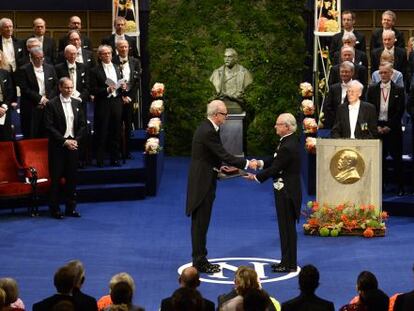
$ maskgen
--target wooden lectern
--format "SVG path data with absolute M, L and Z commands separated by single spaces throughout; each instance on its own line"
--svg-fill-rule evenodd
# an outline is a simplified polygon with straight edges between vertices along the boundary
M 316 199 L 320 205 L 327 204 L 335 204 L 352 203 L 357 206 L 364 205 L 374 205 L 377 209 L 378 214 L 382 211 L 382 144 L 380 140 L 374 139 L 359 140 L 357 139 L 328 139 L 318 138 L 316 143 L 317 149 L 317 157 L 316 161 L 317 173 L 316 180 L 317 188 Z

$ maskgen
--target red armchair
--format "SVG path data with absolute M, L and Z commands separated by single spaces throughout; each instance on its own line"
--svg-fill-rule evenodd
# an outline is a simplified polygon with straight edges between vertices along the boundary
M 36 182 L 35 175 L 27 171 L 26 175 L 29 179 L 29 183 L 25 182 L 22 174 L 25 169 L 21 167 L 17 161 L 13 142 L 9 141 L 5 142 L 0 142 L 0 202 L 6 207 L 10 206 L 11 201 L 17 199 L 30 199 L 31 203 L 29 210 L 31 215 L 34 216 L 37 210 L 37 202 L 35 199 L 35 193 L 33 190 L 33 186 Z

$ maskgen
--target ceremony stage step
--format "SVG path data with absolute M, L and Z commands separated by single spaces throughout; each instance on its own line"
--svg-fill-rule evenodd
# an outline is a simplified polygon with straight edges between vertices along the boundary
M 97 184 L 77 185 L 77 198 L 78 202 L 92 202 L 115 201 L 120 201 L 133 200 L 144 199 L 146 196 L 146 187 L 145 183 L 136 182 L 134 183 L 123 183 L 101 184 Z
M 385 193 L 383 196 L 382 209 L 387 212 L 390 216 L 405 216 L 414 217 L 414 194 L 399 196 L 392 194 Z

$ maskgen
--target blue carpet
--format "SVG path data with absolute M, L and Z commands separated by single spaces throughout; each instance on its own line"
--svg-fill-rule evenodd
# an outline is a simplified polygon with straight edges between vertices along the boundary
M 7 211 L 0 212 L 0 276 L 11 276 L 17 279 L 20 287 L 21 297 L 30 311 L 32 303 L 53 293 L 53 274 L 56 269 L 70 259 L 78 258 L 84 262 L 86 269 L 85 292 L 97 297 L 107 294 L 109 278 L 114 274 L 123 271 L 129 272 L 135 278 L 137 291 L 134 300 L 148 310 L 157 310 L 161 299 L 170 295 L 177 286 L 178 268 L 191 261 L 190 219 L 184 216 L 188 158 L 167 158 L 160 190 L 157 197 L 150 197 L 145 200 L 86 204 L 80 204 L 78 209 L 82 214 L 82 219 L 66 219 L 59 221 L 46 217 L 46 207 L 42 208 L 44 215 L 36 219 L 27 218 L 22 208 L 13 216 Z M 298 255 L 299 265 L 314 263 L 321 272 L 320 287 L 316 293 L 334 302 L 337 309 L 355 295 L 355 281 L 358 273 L 363 270 L 369 270 L 376 274 L 384 291 L 390 295 L 399 292 L 411 290 L 414 286 L 411 268 L 414 261 L 414 218 L 393 217 L 389 220 L 387 236 L 383 238 L 367 239 L 355 237 L 323 238 L 304 236 L 301 230 L 303 219 L 298 227 Z M 209 258 L 238 257 L 253 257 L 279 259 L 279 242 L 271 184 L 260 185 L 240 179 L 219 182 L 208 238 Z M 297 276 L 290 279 L 263 284 L 264 288 L 281 302 L 298 294 Z M 214 301 L 218 295 L 231 290 L 231 285 L 202 282 L 200 289 L 204 296 Z M 226 271 L 224 280 L 232 280 L 231 271 Z M 279 276 L 266 271 L 268 278 Z

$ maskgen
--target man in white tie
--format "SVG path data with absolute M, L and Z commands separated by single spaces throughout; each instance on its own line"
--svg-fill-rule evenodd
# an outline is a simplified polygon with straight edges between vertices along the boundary
M 49 205 L 51 216 L 57 219 L 63 219 L 59 206 L 59 181 L 63 176 L 65 179 L 64 190 L 65 212 L 65 216 L 72 217 L 80 217 L 80 213 L 76 211 L 76 193 L 78 156 L 79 144 L 85 132 L 86 125 L 82 110 L 79 101 L 71 98 L 73 90 L 73 83 L 68 77 L 64 77 L 59 80 L 59 88 L 60 94 L 51 100 L 46 107 L 46 116 L 45 121 L 49 136 L 49 170 L 51 181 L 50 198 Z
M 397 195 L 404 195 L 403 178 L 402 156 L 403 148 L 403 136 L 401 123 L 401 119 L 404 112 L 405 104 L 405 95 L 404 88 L 397 85 L 391 80 L 393 72 L 393 67 L 391 63 L 382 63 L 379 67 L 379 72 L 381 81 L 375 84 L 371 84 L 368 89 L 367 96 L 367 101 L 376 106 L 378 122 L 378 134 L 383 143 L 383 183 L 389 183 L 390 179 L 387 173 L 388 162 L 386 158 L 389 154 L 393 159 L 393 174 L 396 178 L 397 186 Z
M 81 35 L 82 23 L 80 17 L 76 16 L 72 16 L 69 18 L 68 27 L 68 31 L 75 30 L 80 34 L 82 48 L 87 50 L 92 51 L 92 49 L 91 40 L 86 36 L 82 34 Z M 64 49 L 69 42 L 68 35 L 69 34 L 66 34 L 59 39 L 58 52 L 63 52 Z
M 48 103 L 49 100 L 56 96 L 57 90 L 57 77 L 53 66 L 44 62 L 43 50 L 37 47 L 30 50 L 31 62 L 22 66 L 17 73 L 20 89 L 21 87 L 20 114 L 22 131 L 25 138 L 45 137 L 46 134 L 44 122 L 44 109 Z
M 45 61 L 46 62 L 50 64 L 54 64 L 56 56 L 56 50 L 55 43 L 53 39 L 45 35 L 46 33 L 46 23 L 44 19 L 40 18 L 36 18 L 33 22 L 33 30 L 34 34 L 30 37 L 32 38 L 36 38 L 39 40 L 41 48 L 42 48 L 44 53 Z
M 22 41 L 17 39 L 13 35 L 14 29 L 12 20 L 8 18 L 2 18 L 0 21 L 0 48 L 3 52 L 3 56 L 5 57 L 12 67 L 14 73 L 22 64 L 22 59 L 24 56 L 24 49 Z

